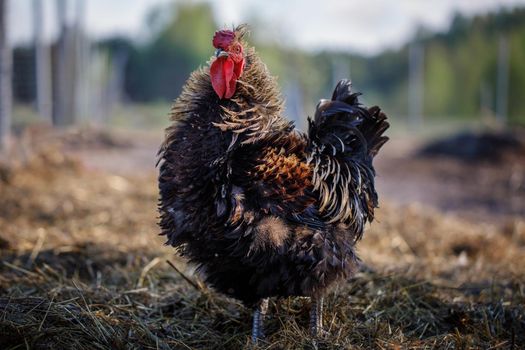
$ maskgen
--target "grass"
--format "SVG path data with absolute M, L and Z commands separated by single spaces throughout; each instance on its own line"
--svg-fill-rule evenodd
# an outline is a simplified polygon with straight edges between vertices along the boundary
M 129 104 L 116 105 L 104 112 L 106 115 L 85 116 L 77 117 L 81 119 L 76 121 L 76 125 L 88 126 L 93 125 L 104 125 L 113 129 L 157 131 L 169 126 L 169 114 L 171 103 L 159 101 L 155 102 L 142 104 Z M 40 127 L 50 125 L 51 121 L 42 119 L 35 111 L 32 105 L 25 104 L 15 104 L 13 112 L 13 128 L 19 132 L 27 127 L 35 124 Z
M 192 270 L 157 236 L 156 217 L 156 181 L 153 175 L 124 177 L 84 168 L 78 161 L 51 147 L 27 156 L 25 161 L 0 167 L 0 196 L 2 203 L 0 224 L 0 349 L 49 348 L 102 349 L 237 349 L 250 347 L 251 310 L 205 287 Z M 445 215 L 417 205 L 399 206 L 384 201 L 376 221 L 369 229 L 358 248 L 364 263 L 360 272 L 350 280 L 334 288 L 327 296 L 324 318 L 327 336 L 317 341 L 312 340 L 307 333 L 309 301 L 303 297 L 272 300 L 266 325 L 267 339 L 258 346 L 262 349 L 478 349 L 519 349 L 525 342 L 525 222 L 520 217 L 501 226 L 482 225 Z

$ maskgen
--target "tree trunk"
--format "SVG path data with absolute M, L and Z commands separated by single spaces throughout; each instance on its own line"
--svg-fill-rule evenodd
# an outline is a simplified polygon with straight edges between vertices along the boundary
M 44 42 L 43 36 L 44 30 L 44 23 L 43 0 L 33 0 L 33 23 L 34 37 L 35 55 L 36 77 L 36 109 L 41 118 L 46 121 L 51 121 L 52 107 L 52 95 L 51 72 L 51 65 L 49 48 Z
M 68 126 L 73 124 L 75 120 L 75 110 L 74 106 L 75 98 L 76 76 L 74 67 L 75 55 L 73 34 L 70 27 L 67 23 L 67 11 L 69 1 L 65 0 L 57 0 L 56 6 L 59 22 L 60 33 L 57 45 L 57 53 L 55 63 L 55 85 L 53 93 L 54 97 L 53 125 L 58 126 Z
M 8 39 L 7 31 L 8 29 L 8 0 L 0 0 L 0 149 L 6 149 L 10 133 L 12 108 L 12 51 Z
M 76 0 L 75 17 L 75 22 L 74 26 L 75 32 L 74 42 L 75 58 L 74 62 L 75 70 L 75 114 L 77 121 L 88 122 L 89 112 L 88 96 L 89 92 L 89 83 L 90 79 L 89 74 L 89 44 L 85 28 L 86 14 L 86 2 L 83 0 Z
M 418 42 L 409 45 L 409 66 L 408 106 L 409 126 L 414 130 L 420 129 L 423 123 L 424 95 L 424 48 L 422 44 Z
M 507 113 L 508 107 L 509 83 L 509 41 L 505 34 L 500 34 L 499 41 L 498 52 L 497 75 L 497 94 L 496 109 L 498 118 L 502 125 L 506 125 L 508 122 L 508 117 Z

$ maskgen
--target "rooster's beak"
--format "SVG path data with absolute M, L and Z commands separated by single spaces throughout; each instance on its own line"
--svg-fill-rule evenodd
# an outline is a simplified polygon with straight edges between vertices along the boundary
M 221 49 L 217 49 L 215 52 L 215 56 L 218 58 L 223 57 L 227 57 L 229 56 L 228 52 L 225 51 Z

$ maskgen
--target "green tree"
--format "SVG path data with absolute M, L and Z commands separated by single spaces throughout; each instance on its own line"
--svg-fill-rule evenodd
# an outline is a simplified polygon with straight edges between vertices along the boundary
M 127 74 L 126 89 L 132 99 L 140 101 L 149 101 L 159 99 L 170 100 L 179 95 L 182 86 L 190 73 L 209 58 L 213 52 L 211 44 L 211 39 L 216 28 L 211 7 L 207 3 L 197 4 L 192 4 L 187 1 L 173 6 L 174 15 L 172 19 L 153 39 L 149 44 L 134 50 L 130 58 Z

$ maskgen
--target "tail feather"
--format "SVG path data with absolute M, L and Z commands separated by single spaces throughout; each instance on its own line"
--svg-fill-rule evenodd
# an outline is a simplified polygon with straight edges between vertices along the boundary
M 361 131 L 364 137 L 367 141 L 368 149 L 369 154 L 373 157 L 377 154 L 380 149 L 389 139 L 388 137 L 383 135 L 384 133 L 390 126 L 387 120 L 387 117 L 381 110 L 378 106 L 374 106 L 370 108 L 369 107 L 368 112 L 370 117 L 369 121 L 364 122 Z
M 349 80 L 341 80 L 337 85 L 330 100 L 321 100 L 318 104 L 314 118 L 309 120 L 309 160 L 314 169 L 313 184 L 320 198 L 319 211 L 331 222 L 340 222 L 351 227 L 357 240 L 361 237 L 365 221 L 373 221 L 374 209 L 378 203 L 374 183 L 375 172 L 372 162 L 373 158 L 388 139 L 383 133 L 390 127 L 386 116 L 377 106 L 366 108 L 360 104 L 358 97 L 362 94 L 353 92 Z
M 341 101 L 346 103 L 350 105 L 359 105 L 358 98 L 362 93 L 357 92 L 352 92 L 352 85 L 350 81 L 346 79 L 342 79 L 344 80 L 339 81 L 332 95 L 332 101 Z
M 382 135 L 389 127 L 386 116 L 377 105 L 368 109 L 360 104 L 358 98 L 362 93 L 352 92 L 350 80 L 341 80 L 337 85 L 332 95 L 332 100 L 321 100 L 317 107 L 314 119 L 309 119 L 309 138 L 317 144 L 335 145 L 338 152 L 352 154 L 354 157 L 359 154 L 374 157 L 382 146 L 389 138 Z M 341 139 L 348 147 L 339 147 L 332 142 L 334 138 Z M 362 150 L 365 152 L 358 152 L 358 150 Z

